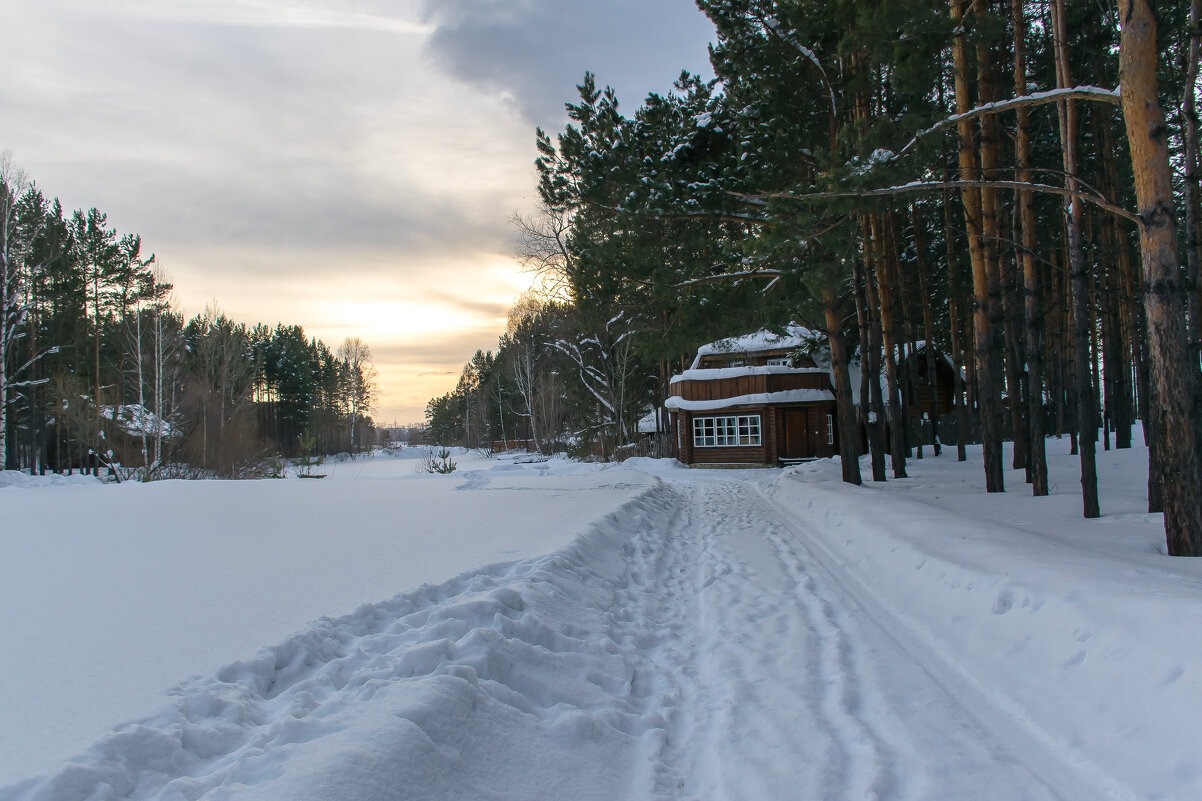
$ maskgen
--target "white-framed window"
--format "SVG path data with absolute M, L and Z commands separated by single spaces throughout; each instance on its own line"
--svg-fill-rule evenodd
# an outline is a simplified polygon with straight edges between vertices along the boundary
M 744 359 L 728 359 L 727 366 L 731 368 L 741 367 L 744 366 Z
M 761 419 L 759 414 L 754 415 L 699 417 L 693 418 L 693 446 L 698 447 L 757 446 L 761 444 Z
M 827 444 L 832 446 L 835 442 L 834 433 L 834 422 L 832 413 L 826 414 L 827 434 Z
M 766 360 L 766 366 L 782 366 L 787 367 L 791 366 L 790 359 L 787 357 L 774 357 Z

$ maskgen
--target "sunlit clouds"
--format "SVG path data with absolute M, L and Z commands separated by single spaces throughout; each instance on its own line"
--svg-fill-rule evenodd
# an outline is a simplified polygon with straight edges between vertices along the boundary
M 121 233 L 139 232 L 176 284 L 176 302 L 191 316 L 215 299 L 230 316 L 246 322 L 299 324 L 334 348 L 347 336 L 359 336 L 372 347 L 379 373 L 381 423 L 420 421 L 427 399 L 452 389 L 461 366 L 477 348 L 494 348 L 509 304 L 530 282 L 514 265 L 509 217 L 534 206 L 534 126 L 557 130 L 585 68 L 594 70 L 632 106 L 648 91 L 666 91 L 682 67 L 704 72 L 709 25 L 689 0 L 592 2 L 374 2 L 242 0 L 9 0 L 5 5 L 6 46 L 0 53 L 0 143 L 48 194 L 59 196 L 67 209 L 97 207 Z

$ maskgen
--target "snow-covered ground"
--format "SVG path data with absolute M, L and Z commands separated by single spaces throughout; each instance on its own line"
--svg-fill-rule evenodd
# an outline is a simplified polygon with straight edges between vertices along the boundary
M 1033 500 L 1015 472 L 1005 495 L 985 495 L 978 452 L 959 465 L 952 454 L 909 463 L 913 478 L 857 488 L 842 484 L 829 460 L 786 470 L 699 471 L 641 458 L 616 467 L 469 459 L 453 476 L 416 476 L 402 459 L 345 462 L 325 481 L 201 482 L 105 487 L 76 481 L 0 489 L 5 697 L 0 708 L 0 783 L 42 774 L 0 790 L 2 799 L 689 799 L 1191 799 L 1202 797 L 1202 770 L 1195 752 L 1202 730 L 1202 562 L 1165 557 L 1159 517 L 1144 514 L 1146 469 L 1143 450 L 1099 453 L 1103 518 L 1084 522 L 1068 442 L 1050 441 L 1053 496 Z
M 458 455 L 459 471 L 446 477 L 414 472 L 420 448 L 396 458 L 363 459 L 322 465 L 325 480 L 175 481 L 111 486 L 80 476 L 31 479 L 14 472 L 0 474 L 0 725 L 0 786 L 57 768 L 62 761 L 86 748 L 114 724 L 151 713 L 169 701 L 168 690 L 191 675 L 212 676 L 229 663 L 253 656 L 261 647 L 278 643 L 325 614 L 339 616 L 427 583 L 440 584 L 468 570 L 538 556 L 569 545 L 591 522 L 613 511 L 651 481 L 646 475 L 627 469 L 596 470 L 558 460 L 517 467 L 511 462 Z

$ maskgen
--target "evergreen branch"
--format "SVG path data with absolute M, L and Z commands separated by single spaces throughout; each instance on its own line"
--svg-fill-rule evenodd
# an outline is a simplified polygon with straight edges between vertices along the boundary
M 756 20 L 765 32 L 787 46 L 793 49 L 815 67 L 827 91 L 830 106 L 832 122 L 838 116 L 835 92 L 823 66 L 814 51 L 804 45 L 793 37 L 781 31 L 781 22 L 776 18 L 752 11 L 750 15 Z

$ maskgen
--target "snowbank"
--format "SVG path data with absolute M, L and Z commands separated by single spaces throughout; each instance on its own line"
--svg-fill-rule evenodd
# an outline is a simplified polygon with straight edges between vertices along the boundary
M 620 596 L 625 562 L 613 558 L 631 539 L 631 531 L 662 531 L 670 504 L 658 502 L 654 487 L 606 516 L 562 552 L 514 564 L 492 566 L 355 610 L 350 616 L 322 619 L 250 660 L 229 664 L 212 678 L 188 681 L 173 691 L 170 703 L 156 714 L 118 727 L 60 773 L 10 788 L 6 797 L 18 801 L 79 801 L 96 798 L 196 798 L 211 791 L 226 799 L 357 799 L 466 797 L 612 799 L 626 794 L 639 737 L 664 723 L 655 709 L 642 709 L 626 695 L 635 679 L 636 645 L 623 636 Z
M 1119 798 L 1188 798 L 1202 794 L 1202 768 L 1195 749 L 1202 715 L 1202 641 L 1196 631 L 1202 616 L 1202 562 L 1166 557 L 1161 516 L 1146 514 L 1146 450 L 1098 453 L 1103 518 L 1092 522 L 1081 518 L 1075 459 L 1062 453 L 1051 456 L 1053 495 L 1033 499 L 1018 473 L 1008 473 L 1009 491 L 999 496 L 981 493 L 979 448 L 974 448 L 967 463 L 958 465 L 947 457 L 907 462 L 913 478 L 857 488 L 841 483 L 833 461 L 793 467 L 775 488 L 775 498 L 805 522 L 811 545 L 867 605 L 896 616 L 926 651 L 941 655 L 943 669 L 973 685 L 984 700 L 1011 715 L 1024 735 L 1090 774 Z M 1049 441 L 1049 450 L 1067 451 L 1067 444 Z
M 413 458 L 361 459 L 323 465 L 330 476 L 324 480 L 178 481 L 108 485 L 85 476 L 33 478 L 12 472 L 0 474 L 0 507 L 0 619 L 8 645 L 0 649 L 0 671 L 8 689 L 0 706 L 0 786 L 53 769 L 70 756 L 84 750 L 114 724 L 151 713 L 168 700 L 165 691 L 192 674 L 214 676 L 221 666 L 289 636 L 316 618 L 384 600 L 425 583 L 440 583 L 473 568 L 532 558 L 568 546 L 581 531 L 643 490 L 652 479 L 633 470 L 574 464 L 559 460 L 524 466 L 462 454 L 458 471 L 446 477 L 415 473 Z

